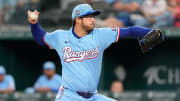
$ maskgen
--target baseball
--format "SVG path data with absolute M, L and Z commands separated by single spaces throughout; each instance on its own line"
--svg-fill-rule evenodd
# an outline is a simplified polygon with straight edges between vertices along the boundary
M 32 20 L 38 19 L 36 18 L 38 17 L 35 13 L 31 13 L 30 17 L 31 17 Z

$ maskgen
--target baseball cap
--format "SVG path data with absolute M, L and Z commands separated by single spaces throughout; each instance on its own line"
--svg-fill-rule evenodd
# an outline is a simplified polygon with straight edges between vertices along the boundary
M 45 70 L 50 69 L 51 70 L 55 70 L 55 65 L 52 61 L 48 61 L 44 63 L 43 66 L 44 71 Z
M 84 16 L 92 14 L 95 15 L 99 15 L 100 13 L 100 11 L 94 10 L 92 8 L 89 4 L 79 4 L 81 5 L 77 5 L 73 10 L 72 14 L 72 18 L 74 21 L 76 17 Z
M 4 66 L 0 66 L 0 74 L 6 74 L 6 70 L 5 70 Z

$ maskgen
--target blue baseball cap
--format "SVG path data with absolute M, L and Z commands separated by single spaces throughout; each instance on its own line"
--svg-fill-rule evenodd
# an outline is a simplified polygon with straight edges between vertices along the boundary
M 6 70 L 5 70 L 4 66 L 0 66 L 0 74 L 3 75 L 1 74 L 6 74 Z
M 55 70 L 55 65 L 52 61 L 48 61 L 43 64 L 43 69 L 46 70 Z
M 93 9 L 89 4 L 79 4 L 81 5 L 77 5 L 73 10 L 72 14 L 72 18 L 74 21 L 76 17 L 86 16 L 91 14 L 95 15 L 99 15 L 100 13 L 100 11 L 94 10 Z

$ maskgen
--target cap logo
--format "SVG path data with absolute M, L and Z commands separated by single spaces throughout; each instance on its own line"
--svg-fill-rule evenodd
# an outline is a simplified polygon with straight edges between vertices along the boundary
M 79 10 L 76 10 L 75 13 L 77 15 L 81 14 L 80 13 Z

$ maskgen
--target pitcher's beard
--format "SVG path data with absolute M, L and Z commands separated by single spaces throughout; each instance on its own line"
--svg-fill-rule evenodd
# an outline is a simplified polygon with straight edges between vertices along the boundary
M 82 24 L 82 28 L 86 30 L 85 31 L 89 33 L 93 31 L 95 26 L 95 24 L 91 24 L 88 26 L 84 24 Z
M 92 32 L 94 28 L 92 29 L 87 31 L 88 33 Z
M 93 31 L 94 30 L 94 26 L 95 26 L 93 23 L 93 27 L 91 29 L 87 29 L 88 34 L 89 33 Z

